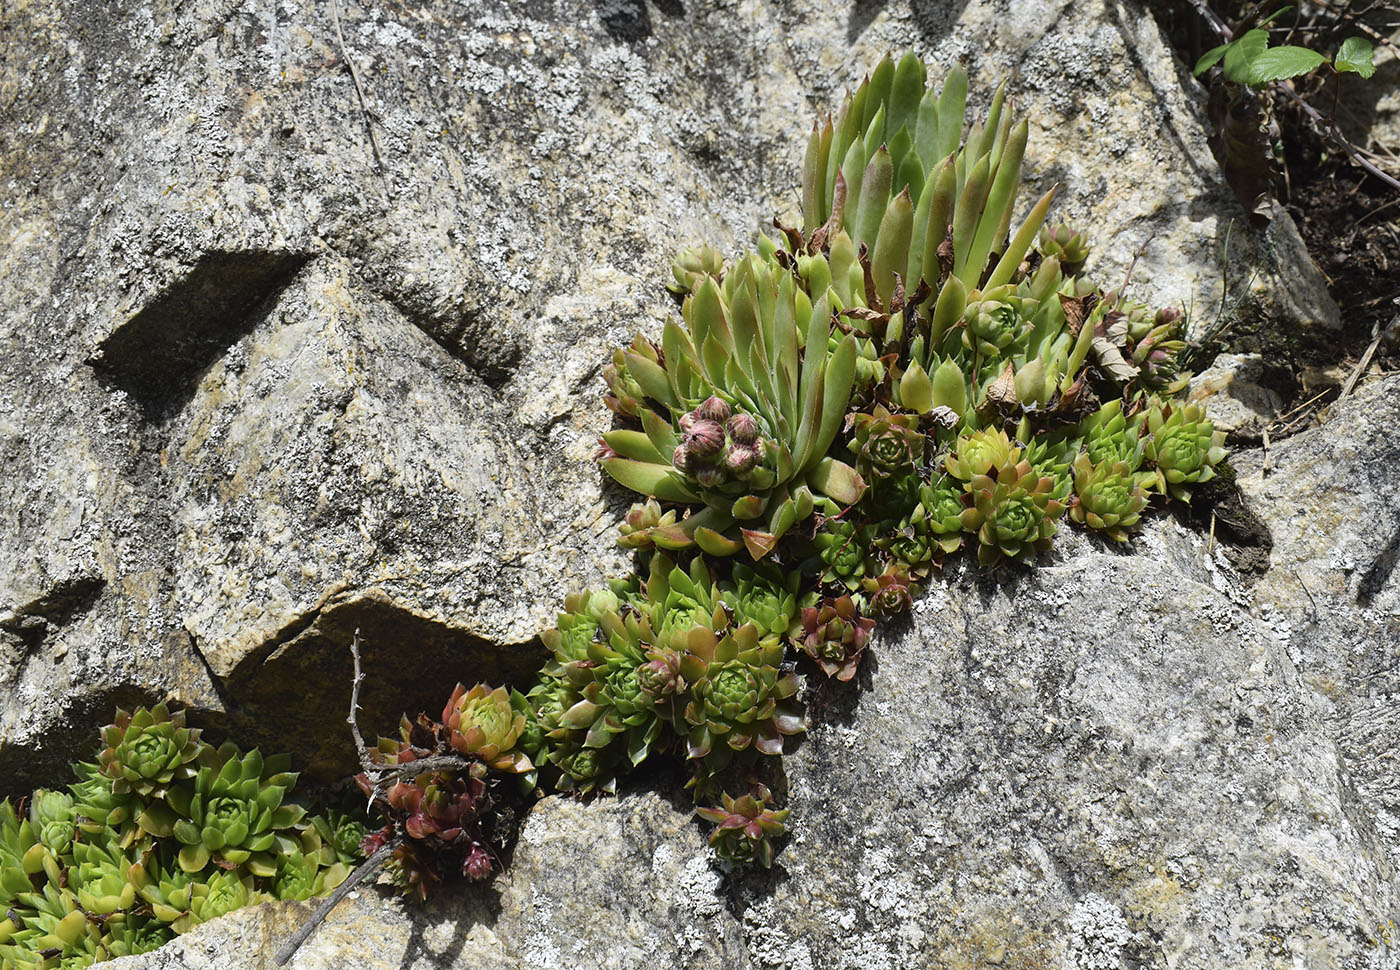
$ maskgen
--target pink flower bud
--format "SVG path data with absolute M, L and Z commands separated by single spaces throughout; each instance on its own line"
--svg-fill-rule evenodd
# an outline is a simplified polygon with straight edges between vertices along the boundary
M 729 405 L 721 399 L 712 395 L 699 405 L 694 413 L 700 418 L 716 422 L 722 424 L 729 419 L 731 412 Z
M 1166 324 L 1173 324 L 1182 320 L 1184 315 L 1181 309 L 1175 306 L 1169 306 L 1158 310 L 1154 319 L 1154 325 L 1159 326 Z
M 724 463 L 727 469 L 735 475 L 744 476 L 754 468 L 757 463 L 758 456 L 756 450 L 736 442 L 725 452 Z
M 473 844 L 463 860 L 462 876 L 475 881 L 487 878 L 491 875 L 493 867 L 491 856 L 480 844 Z
M 726 429 L 731 438 L 737 443 L 743 445 L 751 445 L 757 441 L 759 430 L 756 422 L 751 415 L 741 413 L 737 413 L 728 419 Z
M 722 426 L 713 420 L 699 419 L 685 436 L 684 443 L 691 457 L 700 460 L 708 460 L 718 455 L 724 446 L 725 436 Z

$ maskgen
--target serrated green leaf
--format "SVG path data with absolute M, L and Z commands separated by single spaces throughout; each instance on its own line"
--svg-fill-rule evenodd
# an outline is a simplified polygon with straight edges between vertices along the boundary
M 1335 69 L 1340 72 L 1354 72 L 1365 78 L 1369 78 L 1375 74 L 1373 43 L 1368 39 L 1360 36 L 1348 38 L 1343 42 L 1334 62 Z
M 1224 56 L 1230 45 L 1226 42 L 1204 53 L 1194 66 L 1193 76 L 1199 76 L 1220 61 Z
M 1286 45 L 1266 50 L 1260 54 L 1250 63 L 1248 73 L 1248 83 L 1256 86 L 1270 82 L 1300 76 L 1327 62 L 1327 58 L 1318 52 L 1299 46 Z
M 1224 55 L 1223 71 L 1227 79 L 1235 83 L 1245 84 L 1249 82 L 1249 74 L 1250 68 L 1255 59 L 1265 52 L 1268 40 L 1266 31 L 1257 28 L 1247 32 L 1234 40 L 1228 45 Z

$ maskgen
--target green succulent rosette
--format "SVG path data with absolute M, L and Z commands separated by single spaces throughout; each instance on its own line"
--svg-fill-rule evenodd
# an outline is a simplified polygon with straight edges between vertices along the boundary
M 827 676 L 845 682 L 854 677 L 875 625 L 874 620 L 860 616 L 854 600 L 849 596 L 823 599 L 819 605 L 802 609 L 802 634 L 792 639 L 795 645 L 813 659 Z
M 309 827 L 314 830 L 319 846 L 318 857 L 322 866 L 331 866 L 339 863 L 352 867 L 364 859 L 359 846 L 367 833 L 365 825 L 358 818 L 346 813 L 332 809 L 307 818 Z
M 1089 247 L 1085 235 L 1063 224 L 1052 227 L 1046 227 L 1041 231 L 1038 247 L 1043 256 L 1056 258 L 1067 276 L 1077 275 L 1082 268 L 1089 254 Z
M 772 840 L 786 832 L 785 821 L 790 813 L 789 809 L 774 810 L 768 807 L 772 796 L 765 787 L 760 785 L 758 795 L 746 794 L 737 799 L 723 792 L 720 808 L 701 807 L 696 810 L 699 815 L 717 826 L 710 836 L 709 844 L 720 858 L 742 863 L 758 863 L 766 868 L 771 868 L 773 856 Z
M 940 475 L 931 482 L 922 486 L 920 490 L 920 508 L 923 518 L 923 526 L 935 539 L 943 553 L 950 554 L 961 548 L 963 541 L 962 513 L 964 509 L 962 498 L 964 493 L 962 483 L 947 475 Z
M 1054 486 L 1050 478 L 1038 475 L 1029 462 L 1022 460 L 1015 464 L 1003 465 L 992 474 L 974 475 L 966 486 L 973 504 L 961 514 L 964 529 L 978 535 L 978 562 L 984 566 L 996 565 L 1005 557 L 1029 564 L 1039 552 L 1048 550 L 1056 530 L 1055 521 L 1063 511 L 1063 505 L 1052 497 Z
M 1005 284 L 985 291 L 975 290 L 968 294 L 968 302 L 964 314 L 963 344 L 967 349 L 987 357 L 1007 357 L 1014 344 L 1028 332 L 1036 306 L 1036 301 L 1018 294 L 1016 287 Z
M 72 845 L 72 864 L 67 871 L 67 883 L 75 894 L 80 905 L 87 913 L 105 917 L 119 911 L 129 909 L 136 900 L 136 888 L 128 876 L 133 862 L 117 845 L 79 842 Z
M 1224 448 L 1225 433 L 1216 430 L 1201 406 L 1191 404 L 1174 406 L 1163 404 L 1154 407 L 1148 412 L 1147 423 L 1149 434 L 1143 441 L 1143 456 L 1154 465 L 1149 481 L 1159 492 L 1189 502 L 1190 490 L 1186 486 L 1210 481 L 1215 475 L 1214 466 L 1224 459 L 1226 452 Z
M 923 457 L 925 437 L 918 429 L 919 421 L 917 414 L 892 414 L 882 405 L 876 404 L 873 413 L 856 412 L 852 415 L 853 437 L 852 447 L 857 457 L 857 470 L 869 480 L 875 481 L 910 472 Z
M 1024 451 L 1024 456 L 1038 475 L 1049 478 L 1052 482 L 1051 497 L 1062 503 L 1068 499 L 1074 486 L 1074 477 L 1071 470 L 1079 448 L 1079 438 L 1047 435 L 1036 437 Z
M 920 589 L 912 580 L 908 572 L 892 563 L 879 576 L 866 578 L 863 583 L 865 601 L 872 612 L 878 616 L 888 618 L 909 611 L 912 607 L 913 597 Z
M 614 646 L 593 644 L 588 661 L 569 665 L 565 674 L 577 692 L 575 701 L 560 717 L 561 726 L 571 733 L 566 737 L 583 748 L 601 749 L 620 744 L 625 749 L 627 761 L 634 767 L 644 761 L 661 738 L 664 724 L 652 697 L 641 688 L 640 671 L 648 661 L 639 643 L 624 636 L 613 637 Z
M 717 249 L 707 244 L 684 248 L 676 257 L 672 264 L 672 282 L 667 283 L 667 287 L 671 292 L 682 296 L 693 292 L 705 276 L 720 280 L 723 276 L 723 256 Z
M 1123 413 L 1123 401 L 1113 400 L 1102 406 L 1096 413 L 1085 419 L 1082 425 L 1085 452 L 1094 465 L 1104 464 L 1125 463 L 1135 473 L 1141 465 L 1143 456 L 1140 441 L 1141 420 L 1128 420 Z
M 76 830 L 76 823 L 73 796 L 65 792 L 39 789 L 31 795 L 30 820 L 39 841 L 55 854 L 62 854 L 68 850 Z
M 878 532 L 874 524 L 858 525 L 854 519 L 842 519 L 830 515 L 823 517 L 813 541 L 820 564 L 818 581 L 824 585 L 840 585 L 853 592 L 860 589 L 862 580 L 879 569 L 871 555 Z
M 565 600 L 565 611 L 558 615 L 556 626 L 540 635 L 542 639 L 560 664 L 587 658 L 589 645 L 595 640 L 602 617 L 619 610 L 623 598 L 635 592 L 635 583 L 619 582 L 607 589 L 569 594 Z
M 233 744 L 225 744 L 198 772 L 193 782 L 170 789 L 166 800 L 175 815 L 168 831 L 157 834 L 172 836 L 181 844 L 177 862 L 185 872 L 198 873 L 212 862 L 261 877 L 275 877 L 277 869 L 274 851 L 279 833 L 301 823 L 306 813 L 300 806 L 282 803 L 285 795 L 294 784 L 296 775 L 288 770 L 289 756 L 280 755 L 264 759 L 256 748 L 241 757 Z
M 120 918 L 107 920 L 96 953 L 96 960 L 100 961 L 150 952 L 162 946 L 173 938 L 173 932 L 165 923 L 133 912 L 120 914 Z
M 1147 498 L 1127 462 L 1104 462 L 1094 465 L 1087 454 L 1081 454 L 1074 463 L 1075 495 L 1069 506 L 1069 513 L 1072 520 L 1104 533 L 1115 541 L 1126 541 L 1131 528 L 1139 522 L 1141 512 L 1147 503 Z
M 257 889 L 253 877 L 245 875 L 240 876 L 236 871 L 216 870 L 204 879 L 187 886 L 186 911 L 171 923 L 171 929 L 178 934 L 183 934 L 198 925 L 241 908 L 275 899 L 272 895 Z
M 324 866 L 319 845 L 312 851 L 297 851 L 293 849 L 277 854 L 278 868 L 276 876 L 272 883 L 272 895 L 279 900 L 305 900 L 328 893 L 346 879 L 351 871 L 349 865 L 340 861 Z
M 527 699 L 517 691 L 477 684 L 469 690 L 459 682 L 451 695 L 443 711 L 442 723 L 452 747 L 458 754 L 476 756 L 494 770 L 511 773 L 524 773 L 534 769 L 528 755 L 517 748 L 517 743 L 525 729 L 530 708 Z
M 73 766 L 79 780 L 69 788 L 74 798 L 74 819 L 76 828 L 87 836 L 105 838 L 106 829 L 113 829 L 119 842 L 125 847 L 148 835 L 136 820 L 148 814 L 147 803 L 134 793 L 114 794 L 112 781 L 96 763 L 80 762 Z M 151 817 L 146 822 L 157 825 Z
M 99 921 L 84 912 L 75 894 L 54 881 L 43 884 L 42 890 L 22 893 L 0 922 L 0 965 L 40 970 L 65 965 L 74 967 L 85 966 L 95 961 L 102 936 Z
M 720 635 L 698 630 L 680 661 L 681 674 L 690 687 L 684 715 L 688 756 L 696 765 L 701 781 L 726 768 L 737 754 L 781 755 L 785 736 L 805 731 L 799 711 L 790 701 L 799 688 L 796 673 L 781 673 L 783 643 L 763 643 L 758 626 L 747 622 Z
M 615 746 L 607 748 L 587 747 L 572 738 L 549 750 L 550 762 L 560 771 L 556 786 L 560 791 L 572 792 L 583 796 L 595 791 L 615 793 L 622 754 Z
M 653 534 L 658 531 L 663 532 L 674 529 L 677 523 L 677 512 L 674 508 L 664 511 L 659 503 L 649 498 L 645 502 L 634 504 L 629 510 L 619 528 L 618 544 L 624 548 L 647 549 L 655 548 Z
M 8 800 L 0 798 L 0 914 L 21 894 L 31 892 L 34 888 L 30 877 L 44 869 L 45 847 L 36 834 L 31 820 L 20 815 Z
M 742 564 L 735 564 L 732 573 L 732 585 L 722 591 L 720 599 L 734 611 L 736 623 L 755 623 L 765 641 L 776 642 L 786 637 L 795 627 L 798 617 L 797 594 L 802 578 L 800 572 L 794 571 L 786 575 L 776 568 L 760 566 L 752 569 Z
M 650 539 L 661 548 L 680 549 L 696 545 L 713 556 L 729 556 L 743 551 L 756 560 L 768 555 L 781 537 L 812 513 L 815 500 L 825 495 L 846 506 L 858 500 L 865 485 L 855 470 L 829 454 L 850 400 L 857 354 L 856 339 L 848 334 L 830 349 L 834 312 L 828 297 L 809 298 L 793 275 L 770 258 L 750 254 L 719 282 L 706 274 L 682 305 L 685 326 L 670 321 L 665 328 L 661 354 L 624 351 L 621 365 L 651 403 L 638 411 L 643 430 L 624 428 L 605 433 L 604 469 L 619 483 L 646 496 L 699 508 L 670 527 L 649 529 Z
M 1021 449 L 1011 441 L 1005 432 L 998 429 L 989 429 L 969 433 L 958 438 L 953 449 L 944 458 L 944 465 L 948 474 L 966 484 L 979 476 L 986 476 L 1003 467 L 1016 465 L 1021 459 Z
M 117 795 L 132 793 L 148 798 L 161 798 L 172 785 L 193 778 L 199 767 L 198 760 L 207 747 L 201 743 L 199 729 L 186 728 L 184 711 L 177 711 L 172 715 L 163 703 L 151 708 L 140 708 L 132 714 L 119 709 L 113 722 L 100 731 L 105 747 L 98 757 L 102 773 L 111 779 L 112 792 Z

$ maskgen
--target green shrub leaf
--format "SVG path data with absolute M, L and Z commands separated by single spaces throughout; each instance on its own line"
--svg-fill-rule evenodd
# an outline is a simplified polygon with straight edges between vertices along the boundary
M 1226 53 L 1230 45 L 1226 43 L 1218 46 L 1204 53 L 1196 64 L 1193 72 L 1195 76 L 1199 76 L 1220 61 Z
M 1249 75 L 1253 62 L 1265 52 L 1267 47 L 1267 33 L 1260 29 L 1253 29 L 1238 37 L 1228 45 L 1224 55 L 1223 71 L 1228 81 L 1241 84 L 1250 83 Z
M 1373 61 L 1374 49 L 1371 41 L 1363 37 L 1350 37 L 1343 42 L 1334 62 L 1335 69 L 1339 72 L 1354 72 L 1365 78 L 1369 78 L 1376 72 Z
M 1260 54 L 1250 63 L 1248 71 L 1248 83 L 1252 85 L 1260 85 L 1268 82 L 1290 78 L 1305 74 L 1328 61 L 1324 55 L 1306 48 L 1295 46 L 1282 46 L 1269 49 Z

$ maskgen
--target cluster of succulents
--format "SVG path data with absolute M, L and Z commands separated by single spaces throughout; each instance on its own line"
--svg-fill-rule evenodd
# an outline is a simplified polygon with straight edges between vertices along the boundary
M 589 790 L 572 767 L 581 756 L 606 787 L 652 752 L 669 751 L 689 763 L 701 815 L 719 824 L 713 844 L 725 856 L 768 863 L 787 811 L 771 809 L 762 758 L 782 752 L 784 734 L 801 730 L 795 662 L 842 682 L 854 679 L 877 619 L 902 614 L 950 557 L 969 556 L 984 570 L 1033 561 L 1048 549 L 1065 519 L 1114 541 L 1127 541 L 1151 502 L 1186 501 L 1224 458 L 1223 437 L 1201 408 L 1177 400 L 1190 377 L 1179 364 L 1187 322 L 1177 307 L 1155 309 L 1083 278 L 1090 245 L 1084 233 L 1047 223 L 1053 189 L 1015 220 L 1028 125 L 1014 120 L 1003 89 L 995 94 L 984 122 L 967 124 L 967 76 L 957 69 L 936 90 L 917 56 L 882 61 L 837 114 L 813 126 L 802 170 L 802 224 L 759 239 L 755 250 L 728 264 L 709 246 L 679 256 L 669 287 L 681 301 L 681 320 L 668 323 L 659 342 L 638 336 L 604 372 L 616 426 L 603 436 L 599 459 L 612 479 L 643 496 L 622 525 L 620 544 L 639 551 L 646 576 L 571 601 L 546 640 L 556 657 L 528 698 L 542 725 L 538 764 L 555 766 L 560 789 Z
M 215 748 L 185 723 L 184 713 L 159 706 L 118 713 L 114 722 L 100 731 L 103 746 L 95 761 L 74 765 L 79 780 L 62 790 L 39 790 L 17 804 L 0 799 L 0 965 L 6 970 L 43 970 L 81 967 L 100 960 L 149 951 L 200 923 L 250 903 L 276 899 L 305 899 L 328 892 L 350 874 L 364 829 L 355 819 L 334 813 L 313 815 L 285 798 L 295 782 L 285 756 L 264 759 L 257 750 L 243 753 L 230 743 Z
M 500 870 L 501 838 L 494 830 L 495 811 L 512 796 L 529 792 L 535 785 L 536 770 L 526 751 L 535 732 L 535 718 L 523 694 L 479 684 L 469 690 L 460 683 L 449 697 L 439 721 L 420 714 L 415 720 L 401 719 L 399 738 L 382 738 L 366 753 L 371 766 L 379 766 L 375 778 L 363 772 L 355 779 L 385 823 L 380 829 L 367 833 L 359 844 L 361 853 L 367 856 L 392 845 L 391 872 L 407 893 L 423 899 L 447 878 L 486 879 Z

